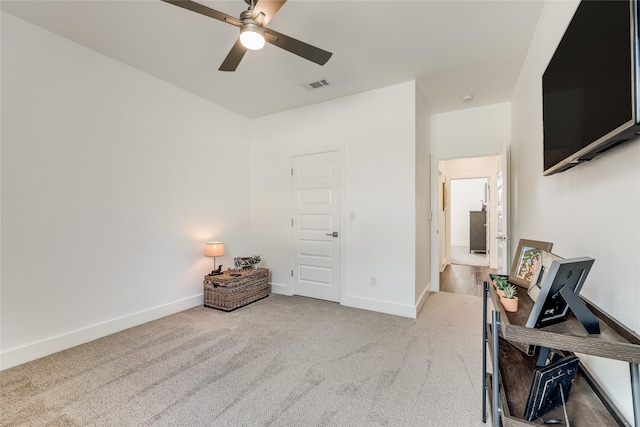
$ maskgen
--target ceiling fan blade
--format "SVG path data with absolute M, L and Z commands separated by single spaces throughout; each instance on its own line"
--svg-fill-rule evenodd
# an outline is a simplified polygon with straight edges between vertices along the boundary
M 247 50 L 241 43 L 239 39 L 238 39 L 219 68 L 219 71 L 235 71 Z
M 284 4 L 287 0 L 258 0 L 251 14 L 251 18 L 255 20 L 261 12 L 266 16 L 262 20 L 261 25 L 266 26 L 273 17 Z
M 268 28 L 264 31 L 266 35 L 265 40 L 269 43 L 279 47 L 308 60 L 320 65 L 324 65 L 329 60 L 333 53 L 321 49 L 275 31 Z
M 161 0 L 167 3 L 210 17 L 233 25 L 239 27 L 243 24 L 239 19 L 197 3 L 190 0 Z

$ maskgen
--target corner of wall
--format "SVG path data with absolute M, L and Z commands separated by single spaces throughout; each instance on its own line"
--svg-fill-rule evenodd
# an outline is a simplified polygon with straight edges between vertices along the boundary
M 419 314 L 423 307 L 427 299 L 431 296 L 432 292 L 430 290 L 430 286 L 427 286 L 422 293 L 418 299 L 418 300 L 416 304 L 416 318 L 418 314 Z
M 287 285 L 275 283 L 271 282 L 271 292 L 275 294 L 283 295 L 287 296 L 291 296 L 293 295 L 293 291 L 291 285 Z

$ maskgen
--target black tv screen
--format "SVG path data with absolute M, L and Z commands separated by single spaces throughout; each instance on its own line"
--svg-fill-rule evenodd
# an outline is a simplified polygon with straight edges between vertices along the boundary
M 583 0 L 578 7 L 543 76 L 544 173 L 548 175 L 562 171 L 594 157 L 612 147 L 635 136 L 638 130 L 636 109 L 637 39 L 637 0 L 621 0 L 597 1 Z

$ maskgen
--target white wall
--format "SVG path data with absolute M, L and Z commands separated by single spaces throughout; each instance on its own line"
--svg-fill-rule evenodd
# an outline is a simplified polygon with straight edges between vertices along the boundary
M 543 141 L 541 85 L 541 76 L 577 6 L 577 1 L 558 2 L 552 1 L 545 4 L 512 101 L 512 222 L 512 235 L 515 239 L 526 238 L 554 242 L 553 252 L 564 257 L 592 256 L 596 261 L 581 292 L 589 299 L 636 332 L 640 331 L 640 262 L 640 141 L 636 140 L 624 144 L 589 162 L 555 175 L 544 177 L 542 158 Z M 628 365 L 585 356 L 581 359 L 588 365 L 629 420 L 633 420 Z
M 480 211 L 482 207 L 481 200 L 485 200 L 485 189 L 488 183 L 488 178 L 477 178 L 475 179 L 455 179 L 451 180 L 451 203 L 450 207 L 451 211 L 451 245 L 469 247 L 470 237 L 470 211 Z
M 431 160 L 432 170 L 431 205 L 434 212 L 438 211 L 441 217 L 441 202 L 438 198 L 438 185 L 448 178 L 438 174 L 438 162 L 442 160 L 498 155 L 502 153 L 503 145 L 508 145 L 510 140 L 511 126 L 511 106 L 509 102 L 433 115 L 431 119 Z M 431 265 L 439 265 L 439 242 L 437 238 L 431 238 Z M 439 269 L 433 268 L 431 272 L 431 291 L 439 291 Z M 437 228 L 446 226 L 446 222 L 441 219 L 437 222 L 432 220 L 431 229 L 431 236 L 437 236 Z
M 237 131 L 249 126 L 248 120 L 95 52 L 4 13 L 2 17 L 2 209 L 1 344 L 3 369 L 149 320 L 202 303 L 202 276 L 213 268 L 213 260 L 203 257 L 204 242 L 210 239 L 224 240 L 228 253 L 221 261 L 230 261 L 234 255 L 249 254 L 249 169 L 247 160 L 250 139 Z
M 264 265 L 272 270 L 273 292 L 293 294 L 290 272 L 292 265 L 291 236 L 291 156 L 337 149 L 342 153 L 344 177 L 343 193 L 346 206 L 342 206 L 341 245 L 343 260 L 341 304 L 412 317 L 416 314 L 416 174 L 415 81 L 406 83 L 252 120 L 251 169 L 251 220 L 254 252 L 263 254 Z M 370 286 L 369 276 L 377 277 L 377 287 Z M 346 220 L 348 212 L 355 212 L 355 221 Z
M 511 104 L 508 102 L 473 108 L 445 113 L 436 114 L 431 117 L 431 146 L 432 160 L 477 157 L 500 154 L 504 143 L 509 141 L 511 128 L 510 123 L 511 118 L 510 113 Z
M 418 312 L 428 295 L 430 288 L 430 280 L 431 260 L 430 249 L 431 229 L 430 225 L 431 197 L 430 133 L 429 107 L 426 100 L 420 91 L 416 91 L 416 154 L 415 158 L 416 180 L 416 192 L 415 196 L 416 210 L 416 278 L 415 297 Z

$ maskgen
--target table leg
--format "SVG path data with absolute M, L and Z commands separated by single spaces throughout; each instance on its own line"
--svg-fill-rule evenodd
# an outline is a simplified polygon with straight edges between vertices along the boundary
M 634 414 L 634 427 L 640 427 L 640 380 L 639 365 L 635 363 L 630 363 L 631 389 L 632 387 L 632 398 Z
M 488 340 L 487 333 L 487 306 L 488 286 L 488 282 L 484 280 L 483 285 L 484 288 L 483 293 L 483 310 L 482 329 L 483 333 L 482 364 L 483 367 L 482 372 L 482 422 L 486 424 L 486 415 L 487 385 L 486 376 L 487 360 L 486 362 Z
M 500 407 L 499 384 L 499 333 L 498 329 L 500 322 L 500 313 L 496 311 L 493 311 L 492 322 L 493 355 L 493 364 L 492 385 L 493 403 L 492 407 L 493 411 L 493 427 L 500 427 L 500 414 L 501 412 Z

